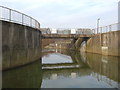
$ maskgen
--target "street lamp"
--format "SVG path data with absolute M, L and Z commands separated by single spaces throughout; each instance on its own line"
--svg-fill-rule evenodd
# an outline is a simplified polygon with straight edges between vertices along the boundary
M 97 35 L 99 32 L 99 24 L 100 18 L 98 18 L 97 21 Z

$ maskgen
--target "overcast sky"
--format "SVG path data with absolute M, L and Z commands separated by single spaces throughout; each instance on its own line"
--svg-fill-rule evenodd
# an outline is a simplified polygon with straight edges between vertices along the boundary
M 96 26 L 97 19 L 100 18 L 100 26 L 103 26 L 116 23 L 118 22 L 118 1 L 120 0 L 0 0 L 0 5 L 4 6 L 17 10 L 26 14 L 30 16 L 31 16 L 36 19 L 41 23 L 41 27 L 59 28 L 95 28 Z

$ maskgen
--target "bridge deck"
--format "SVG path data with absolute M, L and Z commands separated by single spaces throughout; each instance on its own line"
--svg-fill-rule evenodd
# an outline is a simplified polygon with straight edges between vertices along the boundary
M 93 34 L 91 35 L 92 34 L 87 35 L 77 34 L 44 34 L 43 33 L 42 38 L 82 38 L 86 37 L 89 38 L 93 36 Z

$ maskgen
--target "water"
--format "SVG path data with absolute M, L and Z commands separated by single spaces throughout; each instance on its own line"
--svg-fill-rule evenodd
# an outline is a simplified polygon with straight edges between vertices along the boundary
M 42 58 L 31 64 L 27 65 L 23 67 L 18 68 L 11 70 L 3 72 L 3 88 L 21 88 L 19 87 L 28 88 L 120 88 L 120 77 L 119 73 L 120 69 L 120 58 L 118 57 L 105 56 L 94 54 L 89 54 L 72 51 L 66 50 L 58 50 L 52 49 L 50 50 L 45 50 L 44 49 Z

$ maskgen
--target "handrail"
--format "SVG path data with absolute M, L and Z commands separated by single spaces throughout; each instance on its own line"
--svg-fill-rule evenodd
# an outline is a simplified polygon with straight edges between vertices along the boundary
M 113 31 L 117 31 L 120 30 L 120 22 L 116 23 L 110 25 L 104 26 L 97 28 L 94 29 L 94 33 L 97 34 L 105 33 Z
M 0 20 L 2 20 L 16 23 L 27 26 L 40 30 L 40 23 L 35 19 L 30 16 L 27 15 L 18 11 L 8 8 L 9 7 L 0 6 Z M 17 17 L 14 16 L 18 15 L 17 16 Z
M 75 32 L 74 34 L 87 34 L 85 35 L 90 34 L 100 34 L 109 32 L 113 31 L 117 31 L 120 30 L 120 22 L 116 23 L 110 25 L 104 26 L 97 28 L 93 29 L 87 28 L 74 28 Z M 52 32 L 52 28 L 47 28 L 43 30 L 41 30 L 43 34 L 68 34 L 72 34 L 71 31 L 73 28 L 69 29 L 71 28 L 57 28 L 55 29 L 54 27 L 55 32 L 53 33 Z

